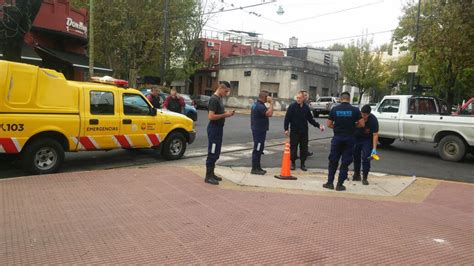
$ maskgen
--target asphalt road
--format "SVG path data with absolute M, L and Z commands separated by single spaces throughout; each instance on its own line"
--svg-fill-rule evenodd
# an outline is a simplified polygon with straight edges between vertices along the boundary
M 412 175 L 459 181 L 474 182 L 474 157 L 470 155 L 462 162 L 456 163 L 444 161 L 439 158 L 432 144 L 420 143 L 405 143 L 397 141 L 389 148 L 379 150 L 381 160 L 373 164 L 373 171 L 384 172 L 392 174 Z M 103 169 L 159 163 L 165 161 L 152 150 L 139 150 L 133 151 L 115 150 L 107 152 L 103 151 L 91 152 L 67 153 L 65 163 L 60 171 L 69 172 Z M 250 119 L 249 115 L 237 114 L 235 116 L 227 119 L 224 131 L 224 147 L 231 147 L 235 145 L 251 142 Z M 332 135 L 332 129 L 321 133 L 318 129 L 310 128 L 310 139 L 316 140 L 310 142 L 310 150 L 315 151 L 315 156 L 309 158 L 307 163 L 309 167 L 320 168 L 327 168 L 327 156 L 329 152 L 329 139 Z M 205 152 L 207 148 L 207 137 L 206 133 L 207 121 L 207 111 L 199 110 L 198 121 L 194 124 L 197 131 L 196 141 L 188 147 L 188 153 L 195 152 Z M 0 156 L 0 178 L 15 177 L 24 175 L 21 169 L 19 160 L 14 156 Z M 283 117 L 273 117 L 270 121 L 270 130 L 267 136 L 267 140 L 283 138 Z M 263 164 L 269 167 L 278 167 L 281 161 L 281 152 L 275 152 L 272 156 L 264 156 Z M 249 153 L 244 156 L 231 161 L 222 162 L 222 164 L 229 165 L 250 166 Z M 319 123 L 325 123 L 325 118 L 318 118 Z M 279 151 L 280 147 L 269 148 Z

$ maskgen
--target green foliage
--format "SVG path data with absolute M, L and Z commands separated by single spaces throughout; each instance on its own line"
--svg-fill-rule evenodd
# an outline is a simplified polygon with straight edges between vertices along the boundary
M 433 1 L 422 1 L 419 25 L 419 34 L 416 44 L 414 40 L 416 29 L 416 21 L 417 3 L 411 1 L 406 7 L 394 35 L 395 40 L 400 43 L 408 43 L 409 50 L 417 52 L 417 62 L 419 66 L 419 74 L 422 84 L 433 86 L 435 94 L 446 101 L 450 105 L 461 100 L 472 97 L 473 93 L 474 51 L 474 5 L 472 1 L 449 1 L 435 0 Z
M 360 39 L 356 44 L 352 44 L 344 49 L 344 53 L 339 63 L 344 77 L 344 84 L 358 87 L 360 92 L 359 103 L 364 93 L 365 93 L 370 89 L 381 89 L 385 87 L 383 83 L 384 79 L 384 69 L 381 60 L 381 53 L 372 51 L 371 48 L 371 43 L 364 39 Z
M 133 84 L 137 75 L 158 75 L 159 71 L 164 39 L 163 29 L 164 15 L 164 0 L 101 0 L 94 2 L 94 34 L 95 38 L 94 49 L 96 60 L 106 63 L 114 69 L 116 77 L 128 79 Z M 204 22 L 202 17 L 201 4 L 200 0 L 172 0 L 169 5 L 169 26 L 168 31 L 167 66 L 179 65 L 179 68 L 183 68 L 187 74 L 194 72 L 194 59 L 191 55 Z M 71 0 L 72 4 L 76 7 L 88 7 L 88 0 Z M 172 70 L 168 67 L 165 79 L 170 83 L 169 77 L 176 77 Z

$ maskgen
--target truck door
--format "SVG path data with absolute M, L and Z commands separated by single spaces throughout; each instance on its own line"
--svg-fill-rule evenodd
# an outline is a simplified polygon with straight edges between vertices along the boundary
M 396 138 L 399 136 L 399 123 L 400 119 L 399 115 L 400 101 L 399 99 L 385 99 L 379 106 L 377 110 L 380 113 L 377 117 L 380 125 L 383 124 L 383 127 L 379 127 L 379 133 L 382 135 L 391 137 Z
M 149 105 L 142 95 L 131 93 L 122 93 L 122 101 L 120 129 L 120 137 L 118 140 L 123 148 L 149 148 L 158 146 L 161 142 L 161 117 L 162 115 L 160 111 L 156 112 L 151 105 Z
M 119 119 L 116 96 L 113 90 L 102 88 L 101 89 L 85 88 L 83 97 L 84 107 L 83 116 L 82 114 L 81 132 L 80 136 L 76 138 L 76 142 L 78 145 L 78 150 L 103 150 L 118 148 L 114 140 L 113 141 L 113 136 L 119 134 Z

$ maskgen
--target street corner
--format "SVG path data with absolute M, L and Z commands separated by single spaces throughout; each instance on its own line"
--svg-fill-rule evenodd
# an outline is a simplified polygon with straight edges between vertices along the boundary
M 274 177 L 280 174 L 280 168 L 266 168 L 267 172 L 265 175 L 254 175 L 250 173 L 250 167 L 232 167 L 218 166 L 215 171 L 233 185 L 226 187 L 244 190 L 248 189 L 251 190 L 274 191 L 289 193 L 296 193 L 358 198 L 369 199 L 377 199 L 391 201 L 422 202 L 436 187 L 439 183 L 439 181 L 428 179 L 405 176 L 401 176 L 378 173 L 372 173 L 369 177 L 369 185 L 363 185 L 358 181 L 346 180 L 345 185 L 347 190 L 342 192 L 333 190 L 327 190 L 321 186 L 327 181 L 327 171 L 322 169 L 310 169 L 306 172 L 300 170 L 292 171 L 292 176 L 296 177 L 296 180 L 282 180 Z

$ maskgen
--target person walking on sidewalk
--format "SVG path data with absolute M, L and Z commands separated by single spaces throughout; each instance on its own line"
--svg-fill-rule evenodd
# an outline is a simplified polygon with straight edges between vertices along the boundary
M 334 189 L 333 181 L 341 158 L 341 165 L 339 169 L 339 176 L 336 188 L 336 190 L 341 191 L 346 189 L 343 184 L 347 177 L 349 165 L 352 163 L 353 157 L 353 151 L 355 139 L 354 135 L 356 127 L 364 127 L 364 119 L 362 118 L 360 110 L 350 104 L 350 94 L 344 91 L 341 95 L 341 104 L 336 106 L 331 110 L 327 122 L 327 126 L 332 129 L 333 127 L 334 135 L 331 141 L 331 148 L 329 156 L 328 178 L 327 183 L 323 184 L 323 187 L 329 189 Z
M 315 121 L 312 115 L 308 106 L 304 102 L 304 93 L 299 91 L 296 97 L 296 101 L 289 106 L 285 116 L 284 125 L 285 135 L 290 137 L 290 148 L 291 170 L 295 170 L 296 166 L 295 163 L 297 156 L 298 145 L 301 151 L 300 152 L 301 170 L 307 171 L 305 164 L 308 152 L 308 122 L 322 131 L 324 131 L 324 126 Z
M 369 185 L 367 178 L 370 170 L 370 160 L 372 155 L 376 155 L 377 151 L 376 149 L 378 141 L 378 121 L 376 117 L 371 113 L 371 109 L 370 105 L 364 105 L 361 110 L 363 120 L 364 118 L 365 126 L 362 128 L 357 128 L 355 134 L 355 142 L 353 158 L 354 158 L 354 170 L 353 181 L 361 181 L 361 177 L 360 173 L 361 167 L 361 160 L 362 162 L 362 169 L 363 173 L 362 182 L 363 185 Z
M 251 106 L 251 128 L 253 137 L 254 145 L 252 155 L 252 165 L 251 174 L 262 175 L 266 174 L 266 171 L 261 168 L 261 158 L 264 148 L 266 138 L 266 134 L 269 129 L 269 117 L 272 117 L 273 113 L 273 100 L 269 95 L 268 91 L 260 91 L 258 100 Z M 265 104 L 265 103 L 269 104 L 268 109 Z
M 222 97 L 228 96 L 230 92 L 230 83 L 226 81 L 220 81 L 217 89 L 210 99 L 208 105 L 208 115 L 209 123 L 207 128 L 208 140 L 208 153 L 206 163 L 206 171 L 205 182 L 214 185 L 218 185 L 222 178 L 218 177 L 214 172 L 216 162 L 219 158 L 221 150 L 223 135 L 223 129 L 226 117 L 230 117 L 235 114 L 235 110 L 229 111 L 226 112 L 222 101 Z

